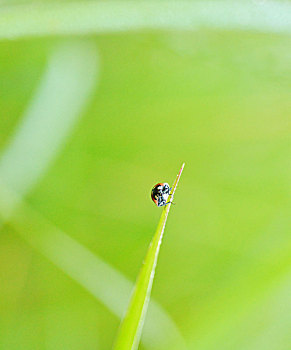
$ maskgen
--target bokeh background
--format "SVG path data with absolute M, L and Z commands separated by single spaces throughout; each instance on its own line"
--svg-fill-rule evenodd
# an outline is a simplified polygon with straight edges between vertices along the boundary
M 182 162 L 186 164 L 169 217 L 157 269 L 150 308 L 140 349 L 247 350 L 289 350 L 291 342 L 291 317 L 290 162 L 291 58 L 290 31 L 223 27 L 217 20 L 217 26 L 202 26 L 193 30 L 163 30 L 147 29 L 81 34 L 27 36 L 0 41 L 0 214 L 1 220 L 0 255 L 0 348 L 4 350 L 60 349 L 64 350 L 111 349 L 134 282 L 159 218 L 160 210 L 150 200 L 150 188 L 159 181 L 173 182 Z M 0 11 L 9 7 L 9 2 L 2 2 Z M 271 2 L 260 2 L 262 9 Z

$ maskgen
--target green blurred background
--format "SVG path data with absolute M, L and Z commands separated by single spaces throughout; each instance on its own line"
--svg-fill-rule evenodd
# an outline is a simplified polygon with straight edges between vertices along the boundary
M 204 28 L 193 31 L 164 31 L 146 30 L 98 35 L 29 38 L 0 41 L 0 170 L 1 184 L 0 287 L 0 348 L 4 350 L 61 349 L 111 349 L 120 321 L 109 298 L 114 299 L 119 313 L 125 312 L 128 295 L 121 295 L 123 277 L 134 282 L 159 218 L 160 210 L 150 200 L 150 188 L 159 181 L 172 183 L 182 163 L 187 162 L 169 217 L 151 297 L 163 308 L 164 327 L 151 327 L 150 315 L 146 322 L 154 339 L 140 345 L 141 349 L 183 349 L 178 335 L 172 342 L 171 326 L 185 339 L 188 349 L 289 350 L 291 342 L 290 184 L 290 164 L 291 57 L 290 34 Z M 103 261 L 98 270 L 83 271 L 83 256 L 76 253 L 79 248 Z M 65 233 L 76 245 L 71 251 L 66 243 L 47 239 L 57 227 L 56 235 Z M 90 293 L 86 287 L 91 282 L 104 287 L 103 292 Z M 107 276 L 106 267 L 122 274 L 118 280 Z M 51 110 L 65 116 L 60 127 L 60 117 L 50 119 Z M 16 194 L 21 197 L 18 207 L 11 198 Z

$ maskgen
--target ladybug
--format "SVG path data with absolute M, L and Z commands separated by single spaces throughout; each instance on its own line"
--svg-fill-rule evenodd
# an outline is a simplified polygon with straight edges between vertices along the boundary
M 171 189 L 168 183 L 157 183 L 152 189 L 151 193 L 151 197 L 154 203 L 159 207 L 164 206 L 171 203 L 172 202 L 167 202 L 167 200 L 170 194 Z

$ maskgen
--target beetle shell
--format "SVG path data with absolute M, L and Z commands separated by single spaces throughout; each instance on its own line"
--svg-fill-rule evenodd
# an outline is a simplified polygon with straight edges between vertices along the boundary
M 152 189 L 151 193 L 151 197 L 154 203 L 159 207 L 163 206 L 167 204 L 167 200 L 169 196 L 170 192 L 170 187 L 168 183 L 157 183 Z

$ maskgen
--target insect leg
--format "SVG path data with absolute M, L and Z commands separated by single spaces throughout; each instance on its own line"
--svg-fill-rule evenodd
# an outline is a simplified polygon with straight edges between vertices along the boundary
M 164 206 L 168 204 L 171 204 L 175 205 L 175 203 L 170 201 L 170 202 L 165 203 Z

